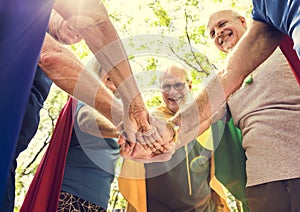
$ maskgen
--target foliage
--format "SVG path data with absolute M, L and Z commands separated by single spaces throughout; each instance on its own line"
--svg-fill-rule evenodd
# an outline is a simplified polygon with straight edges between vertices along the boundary
M 15 209 L 17 212 L 20 208 L 24 197 L 32 179 L 35 171 L 47 147 L 49 142 L 56 122 L 60 111 L 67 99 L 67 94 L 63 92 L 58 88 L 54 85 L 52 85 L 51 91 L 40 113 L 40 124 L 37 132 L 35 136 L 30 143 L 28 147 L 25 151 L 21 153 L 17 160 L 18 166 L 16 172 L 16 190 Z
M 130 40 L 128 47 L 138 50 L 151 51 L 150 55 L 142 55 L 129 54 L 130 61 L 144 98 L 148 108 L 152 108 L 162 103 L 158 86 L 158 81 L 159 71 L 169 64 L 176 63 L 182 64 L 191 71 L 194 93 L 201 87 L 202 79 L 208 76 L 211 72 L 216 70 L 222 66 L 225 56 L 216 49 L 209 40 L 206 33 L 206 23 L 208 15 L 217 8 L 234 8 L 249 17 L 251 8 L 251 4 L 250 0 L 241 1 L 235 0 L 147 0 L 140 1 L 132 0 L 123 1 L 121 0 L 103 0 L 111 17 L 113 23 L 117 29 L 122 39 L 129 38 L 133 36 L 150 34 L 162 36 L 162 40 L 157 40 L 159 48 L 166 46 L 172 55 L 171 59 L 161 56 L 162 48 L 153 49 L 154 45 L 145 40 L 141 45 L 137 44 L 136 40 Z M 41 119 L 38 131 L 36 135 L 26 151 L 21 154 L 18 160 L 18 164 L 16 180 L 16 211 L 18 211 L 30 182 L 48 143 L 59 112 L 66 101 L 67 95 L 54 85 L 41 112 Z M 116 207 L 124 207 L 126 202 L 118 191 L 116 181 L 113 181 L 110 204 L 110 209 Z M 90 53 L 84 42 L 69 47 L 85 64 L 88 60 Z M 167 45 L 163 41 L 168 36 L 174 38 L 179 41 L 174 45 Z M 236 202 L 229 194 L 230 202 Z M 235 210 L 236 206 L 232 205 L 232 209 Z

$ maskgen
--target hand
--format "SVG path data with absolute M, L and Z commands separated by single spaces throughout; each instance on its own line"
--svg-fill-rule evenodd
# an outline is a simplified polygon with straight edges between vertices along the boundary
M 151 148 L 146 149 L 140 144 L 135 142 L 135 143 L 127 141 L 125 137 L 121 135 L 118 142 L 120 146 L 120 155 L 125 158 L 130 159 L 149 159 L 154 156 L 154 153 L 149 149 Z
M 67 44 L 68 45 L 76 43 L 82 40 L 82 38 L 59 14 L 54 10 L 52 10 L 48 26 L 50 35 L 56 39 L 58 41 L 63 44 Z
M 150 116 L 150 121 L 151 125 L 156 127 L 157 128 L 159 133 L 161 136 L 161 140 L 160 144 L 163 145 L 167 145 L 171 142 L 173 141 L 174 137 L 174 130 L 167 126 L 166 122 L 165 122 L 159 119 L 154 116 Z
M 120 148 L 120 155 L 125 158 L 133 160 L 139 162 L 147 163 L 156 162 L 163 162 L 171 159 L 172 155 L 175 153 L 176 147 L 175 142 L 169 142 L 164 144 L 162 152 L 161 150 L 157 150 L 154 152 L 149 148 L 145 149 L 141 144 L 137 143 L 133 143 L 126 141 L 126 137 L 120 136 L 118 142 L 121 147 Z
M 152 153 L 152 155 L 146 158 L 140 158 L 133 156 L 137 153 L 134 152 L 137 150 L 133 149 L 132 155 L 133 155 L 131 159 L 136 161 L 139 162 L 147 163 L 158 162 L 163 162 L 167 161 L 171 159 L 173 154 L 174 154 L 176 150 L 176 146 L 175 142 L 170 142 L 163 145 L 163 151 L 157 150 L 156 152 Z
M 145 133 L 137 132 L 137 141 L 145 146 L 146 145 L 154 152 L 156 152 L 156 150 L 160 151 L 164 151 L 164 145 L 170 142 L 173 138 L 173 132 L 171 128 L 169 131 L 169 127 L 167 127 L 166 123 L 159 119 L 154 116 L 150 116 L 149 118 L 151 126 L 149 131 Z
M 164 143 L 160 135 L 161 130 L 159 131 L 157 127 L 158 126 L 164 126 L 163 122 L 160 121 L 151 116 L 149 118 L 149 114 L 148 112 L 144 106 L 139 106 L 132 104 L 131 109 L 130 107 L 128 116 L 124 116 L 123 119 L 124 124 L 123 125 L 124 130 L 123 133 L 127 140 L 131 142 L 139 142 L 145 149 L 149 148 L 153 151 L 157 150 L 162 148 L 160 143 Z M 153 124 L 157 125 L 155 126 L 151 125 Z

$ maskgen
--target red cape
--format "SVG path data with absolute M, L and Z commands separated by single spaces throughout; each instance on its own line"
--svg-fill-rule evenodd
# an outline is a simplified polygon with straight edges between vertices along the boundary
M 22 212 L 35 212 L 56 211 L 60 191 L 63 178 L 66 158 L 70 142 L 73 127 L 75 110 L 76 108 L 76 100 L 70 98 L 62 110 L 57 121 L 51 140 L 42 160 L 37 169 L 28 191 L 26 195 L 22 206 L 20 210 Z
M 300 84 L 300 61 L 294 49 L 293 48 L 293 43 L 292 39 L 288 36 L 285 36 L 281 42 L 280 46 L 281 50 L 287 59 L 294 74 L 299 84 Z

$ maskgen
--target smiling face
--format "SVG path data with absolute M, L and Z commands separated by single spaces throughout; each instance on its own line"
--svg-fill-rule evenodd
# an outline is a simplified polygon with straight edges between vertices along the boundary
M 189 95 L 189 91 L 191 87 L 191 83 L 188 79 L 187 72 L 183 69 L 176 66 L 172 66 L 165 71 L 162 76 L 161 79 L 162 94 L 163 100 L 168 108 L 170 110 L 175 113 L 178 111 L 180 106 L 184 105 L 187 101 Z
M 222 10 L 211 15 L 208 22 L 207 27 L 211 39 L 213 39 L 214 43 L 218 49 L 222 51 L 227 53 L 235 46 L 246 30 L 246 22 L 245 18 L 240 16 L 236 13 L 234 11 L 228 10 Z

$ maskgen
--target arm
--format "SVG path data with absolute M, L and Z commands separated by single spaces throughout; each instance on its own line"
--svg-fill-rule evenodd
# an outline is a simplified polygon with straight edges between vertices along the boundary
M 48 25 L 48 31 L 50 35 L 58 41 L 63 44 L 67 44 L 68 45 L 76 43 L 82 40 L 82 37 L 69 26 L 69 24 L 54 10 L 52 10 L 50 18 Z
M 225 71 L 221 75 L 221 82 L 224 88 L 225 93 L 227 97 L 241 86 L 242 83 L 246 76 L 247 76 L 268 58 L 274 51 L 278 46 L 282 39 L 284 34 L 279 31 L 273 27 L 262 22 L 253 21 L 249 29 L 236 46 L 233 51 L 230 55 Z
M 124 118 L 125 129 L 130 125 L 131 128 L 142 131 L 148 131 L 150 127 L 148 122 L 149 116 L 135 81 L 124 49 L 117 33 L 117 32 L 109 19 L 107 12 L 103 4 L 98 2 L 97 0 L 79 0 L 75 1 L 69 0 L 57 0 L 54 6 L 55 10 L 59 12 L 66 21 L 83 37 L 90 49 L 95 55 L 105 71 L 109 73 L 114 83 L 119 89 L 125 113 L 125 120 Z M 101 93 L 98 92 L 95 96 L 95 109 L 101 107 Z
M 220 109 L 226 101 L 226 99 L 240 87 L 245 77 L 255 69 L 265 60 L 269 57 L 279 44 L 282 38 L 283 34 L 270 26 L 260 22 L 254 21 L 250 27 L 247 33 L 239 42 L 230 56 L 225 70 L 220 73 L 209 81 L 205 88 L 197 97 L 195 102 L 177 114 L 170 120 L 180 127 L 180 137 L 189 138 L 184 141 L 190 141 L 208 129 L 212 121 L 211 117 L 217 113 L 223 113 L 222 109 Z
M 98 103 L 96 109 L 101 113 L 105 114 L 106 117 L 110 116 L 112 105 L 117 104 L 113 100 L 113 96 L 100 82 L 100 80 L 96 79 L 93 75 L 86 70 L 83 65 L 73 53 L 69 50 L 64 47 L 59 43 L 55 40 L 47 33 L 41 50 L 39 64 L 40 66 L 50 79 L 59 87 L 71 95 L 72 95 L 91 106 L 95 108 L 95 97 L 97 94 L 102 97 L 98 99 Z M 113 107 L 117 112 L 122 114 L 122 110 L 119 106 Z
M 120 148 L 120 155 L 124 158 L 133 160 L 139 162 L 146 163 L 159 162 L 163 162 L 171 159 L 173 154 L 175 153 L 175 148 L 176 146 L 174 142 L 170 142 L 166 144 L 164 144 L 164 150 L 162 151 L 153 152 L 150 148 L 145 149 L 140 143 L 129 143 L 127 144 L 131 146 L 131 151 L 126 150 L 125 142 L 126 142 L 125 138 L 121 135 L 120 138 L 118 142 L 121 147 Z
M 114 124 L 101 114 L 89 106 L 85 105 L 85 106 L 81 107 L 79 111 L 78 110 L 77 121 L 79 126 L 82 131 L 89 134 L 100 137 L 111 138 L 116 138 L 119 136 L 119 132 L 117 128 Z

